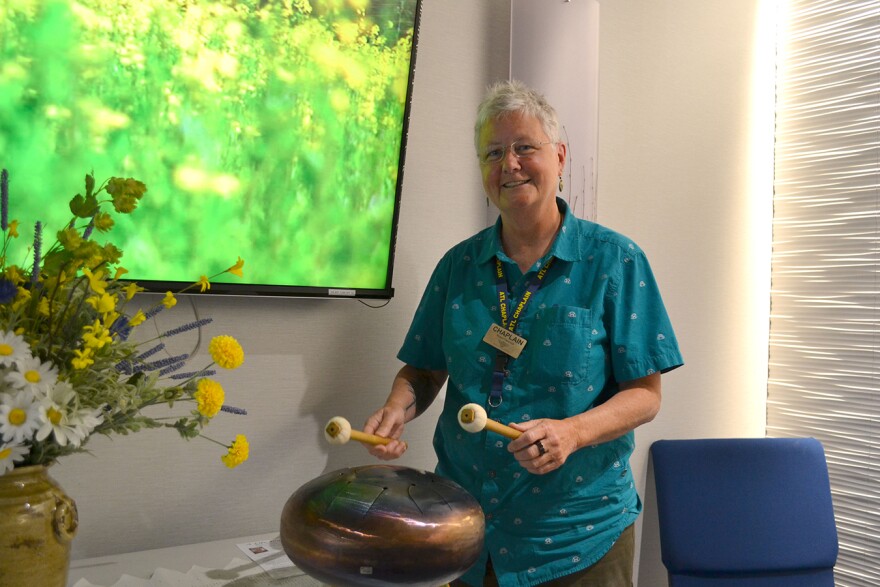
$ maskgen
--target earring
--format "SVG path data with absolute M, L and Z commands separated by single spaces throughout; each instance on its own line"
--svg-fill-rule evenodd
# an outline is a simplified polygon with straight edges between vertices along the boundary
M 562 192 L 564 188 L 564 184 L 562 176 L 560 174 L 559 178 L 559 182 L 558 186 L 559 192 Z

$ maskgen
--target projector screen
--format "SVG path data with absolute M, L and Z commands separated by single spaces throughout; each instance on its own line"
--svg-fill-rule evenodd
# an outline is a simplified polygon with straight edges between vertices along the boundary
M 131 177 L 146 183 L 148 191 L 131 216 L 115 215 L 116 225 L 106 238 L 125 252 L 121 262 L 130 278 L 151 291 L 174 290 L 233 265 L 239 256 L 245 260 L 243 280 L 227 274 L 215 281 L 208 292 L 220 294 L 390 298 L 393 294 L 391 279 L 420 7 L 419 0 L 24 0 L 0 3 L 0 166 L 10 171 L 10 218 L 19 219 L 21 239 L 33 238 L 34 221 L 42 221 L 47 239 L 72 219 L 66 203 L 83 190 L 85 174 L 93 173 L 98 184 L 110 177 Z

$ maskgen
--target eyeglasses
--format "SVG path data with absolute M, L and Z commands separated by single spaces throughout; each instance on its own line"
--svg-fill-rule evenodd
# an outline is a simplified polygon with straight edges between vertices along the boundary
M 556 144 L 552 141 L 547 141 L 536 143 L 524 140 L 520 140 L 514 142 L 507 146 L 492 147 L 484 152 L 478 154 L 478 158 L 481 164 L 488 165 L 497 163 L 504 159 L 505 155 L 508 150 L 519 160 L 528 159 L 536 154 L 543 145 L 552 144 Z

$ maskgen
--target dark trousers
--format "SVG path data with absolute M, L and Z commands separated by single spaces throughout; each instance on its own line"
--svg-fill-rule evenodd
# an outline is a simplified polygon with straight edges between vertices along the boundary
M 551 587 L 631 587 L 632 583 L 634 556 L 634 527 L 632 524 L 624 531 L 608 553 L 593 565 L 583 570 L 542 584 Z M 482 587 L 500 587 L 489 559 Z M 454 580 L 449 587 L 467 587 L 467 584 L 459 580 Z

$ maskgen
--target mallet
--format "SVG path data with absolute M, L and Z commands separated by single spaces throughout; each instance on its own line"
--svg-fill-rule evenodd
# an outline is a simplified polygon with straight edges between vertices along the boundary
M 386 445 L 392 441 L 392 439 L 375 435 L 352 429 L 351 424 L 345 418 L 339 417 L 333 417 L 328 422 L 324 430 L 325 439 L 332 444 L 344 444 L 352 439 L 365 444 L 374 445 Z
M 478 404 L 474 403 L 470 403 L 463 406 L 458 413 L 458 419 L 462 428 L 469 432 L 476 433 L 482 431 L 484 428 L 510 439 L 516 439 L 523 433 L 501 423 L 488 419 L 487 414 L 484 408 Z

